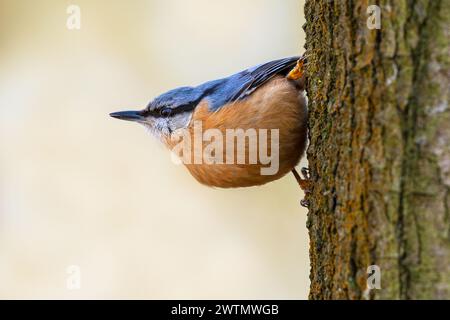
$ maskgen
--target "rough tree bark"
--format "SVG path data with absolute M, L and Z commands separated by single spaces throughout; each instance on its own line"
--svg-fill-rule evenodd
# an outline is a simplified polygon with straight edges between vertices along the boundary
M 310 236 L 311 282 L 310 299 L 405 299 L 450 298 L 450 110 L 448 105 L 450 69 L 449 50 L 450 5 L 443 0 L 307 0 L 305 8 L 306 22 L 307 85 L 310 115 L 310 146 L 307 153 L 313 186 L 311 194 L 307 197 L 310 203 L 308 225 Z M 367 290 L 367 267 L 371 265 L 378 265 L 381 270 L 381 290 Z M 369 5 L 378 5 L 381 10 L 381 30 L 371 30 L 366 26 Z

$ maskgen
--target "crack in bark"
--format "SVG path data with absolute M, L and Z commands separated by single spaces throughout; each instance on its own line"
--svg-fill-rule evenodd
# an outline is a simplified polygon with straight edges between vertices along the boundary
M 416 209 L 412 208 L 406 207 L 412 192 L 410 185 L 414 183 L 415 178 L 413 174 L 414 169 L 410 166 L 417 165 L 410 160 L 419 158 L 420 148 L 416 143 L 416 139 L 418 116 L 418 106 L 415 93 L 420 91 L 421 80 L 423 76 L 423 67 L 421 62 L 426 61 L 422 47 L 426 47 L 423 42 L 427 39 L 423 34 L 426 29 L 426 24 L 431 6 L 429 3 L 426 10 L 426 14 L 424 18 L 417 29 L 419 40 L 416 47 L 411 49 L 411 59 L 415 67 L 412 79 L 412 86 L 404 114 L 403 126 L 404 144 L 402 170 L 402 177 L 400 197 L 399 216 L 399 265 L 401 277 L 400 280 L 400 289 L 401 297 L 408 299 L 412 298 L 410 291 L 412 277 L 409 264 L 412 263 L 408 251 L 408 242 L 414 240 L 407 237 L 405 233 L 405 218 L 408 214 L 412 214 L 413 223 L 408 223 L 408 228 L 414 228 L 417 244 L 417 259 L 413 262 L 420 266 L 422 258 L 422 241 Z M 407 20 L 407 26 L 414 17 L 414 11 L 412 11 Z M 412 8 L 415 8 L 417 2 L 412 0 Z

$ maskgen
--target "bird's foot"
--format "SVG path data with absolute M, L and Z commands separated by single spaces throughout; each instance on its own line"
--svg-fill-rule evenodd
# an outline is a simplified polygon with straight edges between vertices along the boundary
M 303 178 L 299 175 L 295 168 L 291 170 L 298 183 L 300 187 L 304 192 L 305 193 L 305 197 L 309 194 L 311 193 L 311 182 L 308 168 L 303 167 L 301 170 L 301 175 L 302 173 Z M 309 201 L 305 199 L 301 199 L 300 204 L 304 207 L 309 207 Z
M 304 59 L 302 56 L 297 62 L 296 66 L 291 70 L 287 76 L 287 79 L 292 80 L 298 80 L 303 76 L 304 72 L 304 67 L 303 69 L 304 63 Z
M 302 206 L 306 208 L 310 207 L 309 206 L 309 200 L 304 199 L 300 200 L 301 207 Z

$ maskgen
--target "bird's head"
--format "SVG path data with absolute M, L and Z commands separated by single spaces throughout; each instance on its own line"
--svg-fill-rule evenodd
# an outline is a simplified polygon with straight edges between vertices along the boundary
M 169 136 L 174 130 L 186 128 L 189 124 L 194 110 L 199 103 L 207 93 L 209 91 L 201 87 L 182 87 L 174 89 L 162 94 L 149 103 L 146 109 L 134 111 L 124 111 L 111 113 L 110 116 L 118 119 L 132 121 L 139 123 L 143 125 L 159 138 L 164 138 Z

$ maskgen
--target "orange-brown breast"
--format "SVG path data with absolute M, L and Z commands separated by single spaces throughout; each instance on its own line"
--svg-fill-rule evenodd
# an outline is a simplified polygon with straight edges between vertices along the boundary
M 200 164 L 193 164 L 193 154 L 198 151 L 192 142 L 192 152 L 191 163 L 185 165 L 193 176 L 200 182 L 206 185 L 227 188 L 261 185 L 280 178 L 290 171 L 299 161 L 304 151 L 306 143 L 307 111 L 304 97 L 293 82 L 280 76 L 273 79 L 258 89 L 247 98 L 222 107 L 215 112 L 211 112 L 208 107 L 208 101 L 204 100 L 197 106 L 189 126 L 189 133 L 194 140 L 194 124 L 201 122 L 203 133 L 208 129 L 218 129 L 222 133 L 224 145 L 222 159 L 226 161 L 226 139 L 227 129 L 256 129 L 258 144 L 249 144 L 250 139 L 245 139 L 246 164 L 236 164 L 238 146 L 234 143 L 234 163 L 207 164 L 204 157 Z M 262 164 L 259 157 L 254 165 L 249 163 L 249 151 L 255 151 L 259 154 L 260 139 L 259 135 L 260 129 L 268 129 L 267 138 L 268 155 L 278 150 L 278 170 L 273 174 L 265 175 L 261 174 L 261 168 L 267 168 L 270 164 Z M 278 129 L 279 141 L 278 148 L 270 150 L 273 129 Z M 203 149 L 212 142 L 205 141 L 199 145 Z M 167 141 L 169 148 L 173 147 L 176 143 Z

